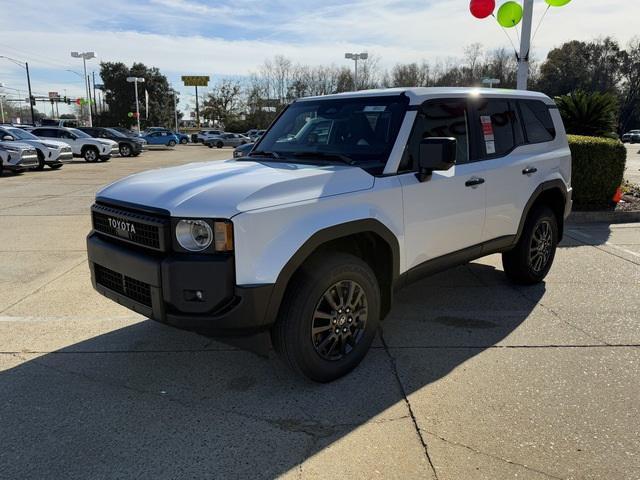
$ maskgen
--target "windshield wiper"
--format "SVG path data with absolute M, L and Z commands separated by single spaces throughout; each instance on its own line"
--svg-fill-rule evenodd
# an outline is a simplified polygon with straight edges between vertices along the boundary
M 260 151 L 254 151 L 249 153 L 248 157 L 256 156 L 267 157 L 277 159 L 279 160 L 283 158 L 281 155 L 274 151 L 264 151 L 258 150 Z
M 292 155 L 297 158 L 309 158 L 311 159 L 316 158 L 324 160 L 335 160 L 339 161 L 348 165 L 355 165 L 356 162 L 351 158 L 345 155 L 336 153 L 320 152 L 304 151 L 299 152 L 294 152 Z

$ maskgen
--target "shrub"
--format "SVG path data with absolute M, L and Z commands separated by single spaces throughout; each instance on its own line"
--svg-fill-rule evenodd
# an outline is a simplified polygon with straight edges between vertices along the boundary
M 572 156 L 572 178 L 574 209 L 581 210 L 601 209 L 611 207 L 613 197 L 618 187 L 622 186 L 626 160 L 627 150 L 620 141 L 604 138 L 569 135 L 569 144 Z
M 615 133 L 618 108 L 616 97 L 609 93 L 601 93 L 597 92 L 589 93 L 578 91 L 556 98 L 556 101 L 568 134 L 617 138 Z

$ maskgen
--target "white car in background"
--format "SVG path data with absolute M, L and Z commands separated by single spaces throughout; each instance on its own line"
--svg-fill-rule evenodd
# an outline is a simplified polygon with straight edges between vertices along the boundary
M 26 169 L 38 166 L 38 159 L 36 149 L 27 144 L 13 141 L 0 141 L 0 175 L 2 175 L 3 170 L 6 169 L 18 173 Z
M 207 140 L 221 135 L 224 133 L 222 130 L 216 129 L 204 129 L 202 130 L 196 134 L 196 142 L 204 143 Z
M 94 138 L 82 131 L 74 128 L 54 127 L 39 127 L 32 130 L 31 133 L 38 137 L 49 140 L 58 140 L 65 143 L 72 148 L 73 157 L 82 157 L 87 162 L 107 161 L 113 154 L 118 153 L 118 143 L 108 139 L 99 138 Z
M 58 169 L 65 163 L 70 162 L 73 158 L 73 153 L 71 147 L 63 142 L 55 140 L 44 140 L 37 137 L 31 133 L 22 129 L 10 126 L 0 127 L 0 138 L 4 141 L 15 141 L 30 145 L 36 149 L 38 160 L 37 170 L 43 170 L 46 165 L 53 169 Z

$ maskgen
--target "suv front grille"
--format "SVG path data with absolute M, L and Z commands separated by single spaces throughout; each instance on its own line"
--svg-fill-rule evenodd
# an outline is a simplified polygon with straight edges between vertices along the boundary
M 92 207 L 92 217 L 94 230 L 100 233 L 123 241 L 159 251 L 166 251 L 165 233 L 170 223 L 168 219 L 150 216 L 142 213 L 135 213 L 131 211 L 106 206 L 101 204 L 97 204 Z
M 151 295 L 151 289 L 150 285 L 121 274 L 100 265 L 94 264 L 96 283 L 105 287 L 117 293 L 119 293 L 137 302 L 150 307 L 152 306 Z

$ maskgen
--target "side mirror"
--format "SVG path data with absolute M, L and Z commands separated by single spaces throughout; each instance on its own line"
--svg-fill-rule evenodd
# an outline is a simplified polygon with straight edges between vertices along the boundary
M 419 161 L 417 177 L 419 181 L 423 182 L 435 171 L 445 171 L 450 169 L 455 163 L 457 142 L 455 138 L 443 137 L 430 137 L 422 139 L 419 149 Z
M 2 138 L 3 141 L 12 141 L 15 139 L 10 135 L 4 135 Z

